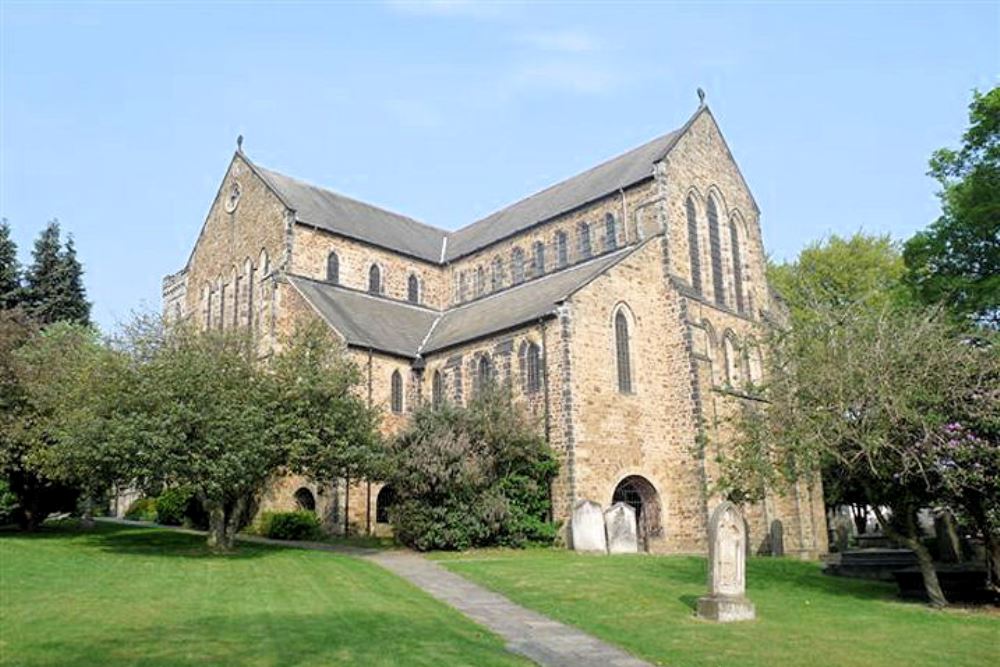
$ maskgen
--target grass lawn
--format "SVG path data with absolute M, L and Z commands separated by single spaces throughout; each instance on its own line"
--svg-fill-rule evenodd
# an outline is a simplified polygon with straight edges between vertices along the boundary
M 735 665 L 844 666 L 945 666 L 952 667 L 1000 665 L 1000 614 L 995 610 L 935 612 L 920 604 L 895 601 L 895 586 L 822 576 L 819 564 L 782 559 L 751 559 L 748 566 L 748 595 L 757 607 L 758 620 L 733 624 L 715 624 L 694 618 L 695 601 L 706 590 L 706 560 L 697 557 L 589 556 L 554 550 L 488 551 L 435 555 L 449 569 L 547 615 L 576 626 L 657 664 L 680 666 Z
M 500 640 L 392 574 L 364 560 L 325 553 L 244 544 L 231 556 L 211 556 L 203 549 L 204 539 L 154 528 L 130 528 L 100 524 L 93 532 L 54 527 L 34 536 L 0 533 L 0 665 L 100 666 L 267 665 L 527 665 L 505 651 Z

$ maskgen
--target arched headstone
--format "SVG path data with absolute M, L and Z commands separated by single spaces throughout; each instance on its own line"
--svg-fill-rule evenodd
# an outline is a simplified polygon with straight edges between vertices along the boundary
M 784 556 L 783 529 L 783 525 L 780 519 L 774 519 L 771 524 L 770 530 L 771 552 L 772 556 L 779 557 Z
M 604 519 L 606 530 L 608 551 L 613 554 L 620 553 L 638 553 L 638 535 L 636 513 L 634 508 L 625 502 L 617 502 L 604 512 Z
M 580 500 L 574 506 L 571 524 L 572 547 L 575 551 L 607 553 L 607 546 L 603 511 L 598 503 L 588 500 Z
M 699 598 L 697 607 L 698 617 L 723 622 L 755 619 L 755 607 L 745 596 L 746 574 L 746 546 L 747 542 L 746 525 L 737 507 L 729 501 L 723 501 L 713 512 L 708 526 L 709 550 L 709 595 Z

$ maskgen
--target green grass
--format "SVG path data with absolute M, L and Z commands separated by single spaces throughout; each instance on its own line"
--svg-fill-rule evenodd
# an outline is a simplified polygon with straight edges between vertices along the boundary
M 449 569 L 503 594 L 521 604 L 596 635 L 654 663 L 679 666 L 737 665 L 842 666 L 980 666 L 1000 664 L 1000 613 L 996 610 L 934 612 L 924 605 L 894 600 L 895 586 L 829 577 L 820 573 L 820 565 L 784 559 L 751 559 L 748 568 L 748 595 L 757 607 L 757 621 L 717 625 L 694 617 L 696 598 L 706 592 L 706 560 L 697 557 L 589 556 L 554 550 L 490 551 L 434 555 Z
M 329 665 L 526 665 L 505 651 L 500 640 L 392 574 L 364 560 L 325 553 L 244 544 L 231 556 L 208 555 L 202 538 L 154 528 L 128 528 L 101 524 L 93 531 L 78 531 L 68 527 L 48 529 L 37 535 L 0 534 L 0 665 L 69 667 L 135 665 L 152 667 L 198 665 L 294 666 Z

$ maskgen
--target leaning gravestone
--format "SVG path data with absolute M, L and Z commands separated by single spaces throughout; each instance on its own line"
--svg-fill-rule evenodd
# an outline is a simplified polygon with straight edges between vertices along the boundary
M 613 554 L 620 553 L 634 553 L 638 552 L 637 522 L 635 508 L 623 502 L 617 502 L 604 512 L 604 519 L 606 530 L 608 551 Z
M 588 500 L 581 500 L 576 503 L 573 510 L 571 525 L 572 546 L 575 551 L 607 553 L 607 546 L 603 511 L 598 503 Z
M 708 534 L 709 540 L 709 595 L 699 598 L 697 606 L 698 616 L 705 619 L 723 622 L 755 619 L 755 606 L 745 597 L 746 555 L 746 525 L 737 507 L 730 502 L 724 501 L 713 511 L 709 524 Z
M 775 557 L 780 557 L 784 556 L 783 529 L 783 525 L 780 519 L 774 519 L 771 524 L 770 530 L 771 554 Z

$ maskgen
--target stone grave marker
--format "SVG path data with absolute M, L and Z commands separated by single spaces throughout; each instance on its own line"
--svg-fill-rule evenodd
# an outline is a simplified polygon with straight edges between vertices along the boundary
M 603 510 L 598 503 L 588 500 L 579 500 L 574 507 L 571 522 L 571 528 L 572 546 L 575 551 L 607 553 L 607 545 Z
M 637 521 L 635 509 L 626 503 L 617 502 L 604 512 L 604 519 L 606 530 L 608 551 L 613 554 L 620 553 L 638 553 Z
M 698 599 L 697 612 L 699 617 L 720 622 L 751 620 L 755 618 L 755 606 L 745 597 L 746 575 L 746 548 L 747 538 L 745 522 L 737 507 L 729 501 L 723 501 L 713 512 L 708 526 L 709 550 L 709 594 Z
M 770 529 L 771 552 L 773 557 L 784 557 L 783 529 L 783 525 L 780 519 L 774 519 L 771 524 Z

